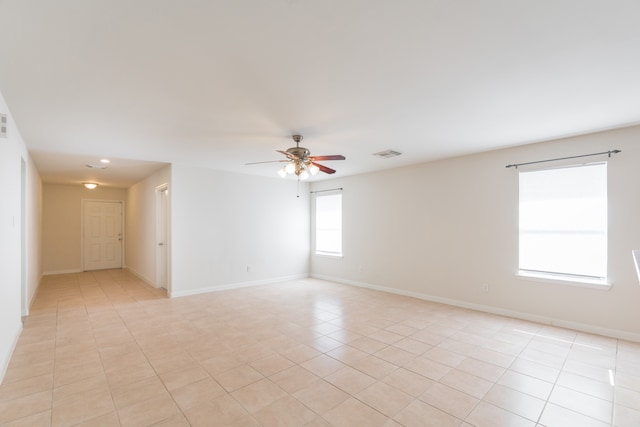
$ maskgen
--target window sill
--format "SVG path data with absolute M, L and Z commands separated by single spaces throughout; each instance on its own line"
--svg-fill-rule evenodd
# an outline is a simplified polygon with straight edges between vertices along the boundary
M 342 254 L 326 252 L 315 252 L 314 255 L 317 256 L 331 258 L 342 258 L 343 256 Z
M 593 279 L 594 280 L 573 278 L 564 278 L 553 275 L 549 275 L 532 273 L 519 271 L 516 275 L 519 279 L 533 281 L 571 286 L 607 291 L 611 289 L 611 284 L 604 281 Z

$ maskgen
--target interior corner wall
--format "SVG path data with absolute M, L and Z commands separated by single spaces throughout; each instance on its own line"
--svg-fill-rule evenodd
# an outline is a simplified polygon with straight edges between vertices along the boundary
M 156 187 L 167 184 L 171 194 L 171 168 L 169 164 L 152 175 L 130 187 L 127 192 L 125 220 L 126 225 L 125 254 L 125 266 L 133 273 L 153 286 L 158 286 L 156 275 Z
M 121 201 L 125 202 L 128 190 L 119 188 L 99 187 L 92 190 L 87 189 L 80 185 L 70 185 L 46 183 L 43 185 L 42 208 L 42 254 L 43 274 L 56 274 L 82 271 L 81 236 L 81 221 L 82 199 Z M 125 203 L 125 213 L 127 208 Z
M 1 383 L 22 328 L 21 316 L 23 291 L 28 300 L 35 293 L 41 272 L 40 257 L 40 233 L 37 216 L 40 208 L 40 197 L 39 190 L 41 183 L 39 175 L 32 161 L 3 97 L 0 92 L 0 113 L 8 114 L 8 125 L 7 138 L 0 138 L 0 198 L 2 205 L 0 212 L 0 364 L 0 383 Z M 24 252 L 26 258 L 23 265 L 22 256 Z M 25 228 L 24 239 L 22 234 L 23 224 Z M 23 171 L 25 183 L 23 192 Z M 23 273 L 25 286 L 23 290 Z
M 308 184 L 301 183 L 299 189 L 300 197 L 296 197 L 296 181 L 246 175 L 173 164 L 171 178 L 171 296 L 180 296 L 293 278 L 307 277 L 309 269 L 309 203 Z
M 640 340 L 640 324 L 637 313 L 640 302 L 640 288 L 632 259 L 631 250 L 640 248 L 640 201 L 637 185 L 640 181 L 640 126 L 631 127 L 432 162 L 418 165 L 313 183 L 312 189 L 343 187 L 343 258 L 311 256 L 311 275 L 437 301 L 629 339 Z M 504 167 L 508 164 L 614 150 L 623 150 L 609 159 L 608 174 L 609 229 L 608 236 L 608 272 L 612 287 L 607 291 L 516 278 L 518 259 L 518 170 Z M 489 292 L 483 292 L 482 284 L 489 284 Z M 584 161 L 608 160 L 605 156 Z
M 22 315 L 25 316 L 29 314 L 29 308 L 36 294 L 42 275 L 42 247 L 41 243 L 42 229 L 42 198 L 43 184 L 35 165 L 31 157 L 27 155 L 26 164 L 27 168 L 26 181 L 27 188 L 26 195 L 26 246 L 27 244 L 26 292 L 24 304 L 22 308 Z

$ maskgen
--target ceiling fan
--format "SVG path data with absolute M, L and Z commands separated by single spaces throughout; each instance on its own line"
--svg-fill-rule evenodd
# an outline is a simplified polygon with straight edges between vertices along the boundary
M 315 175 L 320 171 L 328 174 L 332 174 L 336 172 L 335 170 L 320 164 L 316 161 L 339 160 L 345 160 L 344 155 L 334 155 L 312 156 L 309 149 L 299 146 L 300 141 L 303 139 L 303 135 L 291 135 L 297 146 L 289 148 L 285 151 L 275 150 L 288 158 L 286 159 L 269 161 L 246 163 L 248 165 L 267 163 L 287 163 L 277 173 L 283 178 L 290 174 L 295 175 L 300 179 L 306 179 L 311 175 Z

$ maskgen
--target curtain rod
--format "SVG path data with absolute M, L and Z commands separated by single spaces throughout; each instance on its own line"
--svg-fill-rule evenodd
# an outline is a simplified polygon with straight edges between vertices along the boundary
M 558 158 L 543 160 L 530 162 L 513 164 L 506 165 L 506 169 L 507 168 L 515 167 L 516 169 L 520 166 L 534 164 L 549 162 L 554 161 L 565 160 L 586 157 L 607 154 L 610 158 L 612 154 L 616 154 L 621 152 L 621 150 L 616 149 L 602 152 L 573 156 Z
M 338 190 L 342 191 L 343 189 L 341 186 L 340 188 L 328 189 L 324 190 L 310 191 L 310 194 L 319 193 L 323 192 L 334 191 Z

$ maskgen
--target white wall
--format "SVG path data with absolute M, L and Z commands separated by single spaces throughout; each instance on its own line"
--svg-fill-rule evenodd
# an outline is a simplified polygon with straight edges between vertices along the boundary
M 171 263 L 171 296 L 178 296 L 295 277 L 307 277 L 309 269 L 309 197 L 307 184 L 300 184 L 300 197 L 296 198 L 296 182 L 224 172 L 173 164 L 171 180 L 171 228 L 172 232 Z
M 311 257 L 311 275 L 358 285 L 374 287 L 394 292 L 606 334 L 640 340 L 640 288 L 632 261 L 631 250 L 640 248 L 640 198 L 638 188 L 640 181 L 640 126 L 433 162 L 410 167 L 314 183 L 312 189 L 343 187 L 343 258 Z M 504 168 L 507 164 L 611 150 L 620 148 L 623 152 L 611 158 L 608 169 L 609 205 L 609 276 L 612 286 L 608 291 L 518 279 L 516 275 L 518 258 L 518 170 Z M 482 283 L 490 284 L 490 292 L 482 292 Z
M 25 162 L 27 168 L 26 173 L 26 233 L 25 240 L 27 247 L 23 253 L 27 253 L 26 266 L 26 286 L 21 315 L 25 316 L 29 314 L 29 308 L 37 291 L 42 275 L 42 247 L 41 243 L 42 235 L 42 204 L 43 184 L 39 174 L 31 157 L 27 155 Z
M 0 383 L 4 375 L 12 353 L 22 328 L 21 317 L 23 309 L 22 299 L 24 294 L 25 302 L 25 311 L 36 290 L 41 275 L 40 256 L 40 232 L 37 219 L 40 208 L 40 195 L 41 181 L 2 95 L 0 93 L 0 112 L 9 115 L 8 138 L 0 138 L 0 198 L 2 202 L 0 212 Z M 23 223 L 22 200 L 22 169 L 23 160 L 25 181 L 24 192 L 24 215 L 25 227 L 24 246 L 21 230 Z M 20 261 L 23 252 L 27 257 L 24 272 Z M 23 290 L 23 273 L 25 286 Z
M 167 166 L 129 188 L 127 193 L 126 206 L 126 227 L 125 264 L 128 269 L 148 283 L 157 286 L 156 267 L 156 187 L 165 184 L 169 184 L 169 198 L 172 192 L 170 183 L 171 179 L 171 166 Z
M 42 224 L 42 254 L 44 274 L 56 274 L 82 271 L 82 247 L 81 238 L 82 214 L 82 199 L 119 201 L 125 201 L 127 194 L 127 189 L 113 188 L 100 186 L 92 190 L 87 189 L 80 185 L 69 185 L 45 183 L 43 187 Z M 124 207 L 126 213 L 127 208 L 126 203 Z

